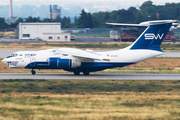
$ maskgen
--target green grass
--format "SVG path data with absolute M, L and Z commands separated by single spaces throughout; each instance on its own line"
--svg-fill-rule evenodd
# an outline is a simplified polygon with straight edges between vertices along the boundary
M 1 43 L 0 45 L 0 49 L 6 49 L 14 47 L 12 48 L 15 49 L 19 49 L 19 48 L 28 50 L 29 49 L 47 49 L 59 47 L 64 47 L 77 48 L 82 49 L 86 48 L 91 49 L 114 50 L 121 49 L 126 47 L 132 44 L 132 42 L 99 42 L 93 43 L 89 42 L 81 43 L 73 43 L 69 42 L 71 43 Z M 171 42 L 163 42 L 161 45 L 162 50 L 166 52 L 179 52 L 180 50 L 180 43 L 178 42 L 175 43 Z
M 0 80 L 0 89 L 1 93 L 5 93 L 20 92 L 18 93 L 25 92 L 48 92 L 52 93 L 71 94 L 80 94 L 98 92 L 96 93 L 107 92 L 115 92 L 119 91 L 132 92 L 153 92 L 168 91 L 172 91 L 180 88 L 179 83 L 180 85 L 180 81 L 168 81 L 162 82 L 168 84 L 170 83 L 174 85 L 159 85 L 159 81 L 147 81 L 143 82 L 137 81 L 117 81 L 115 80 L 109 81 L 81 80 L 43 80 L 19 79 L 11 80 L 13 79 L 9 80 Z M 35 99 L 39 99 L 38 97 Z
M 161 80 L 149 80 L 145 81 L 141 80 L 130 80 L 126 81 L 112 80 L 55 80 L 15 79 L 9 80 L 0 80 L 0 119 L 23 120 L 39 119 L 42 120 L 52 120 L 56 119 L 63 120 L 95 120 L 93 119 L 102 120 L 117 120 L 121 119 L 136 120 L 169 119 L 177 120 L 180 118 L 180 114 L 179 110 L 180 102 L 179 92 L 180 88 L 180 80 L 165 81 Z M 3 90 L 10 90 L 10 91 L 4 93 Z
M 131 42 L 118 42 L 120 43 L 115 42 L 109 43 L 104 43 L 101 42 L 97 43 L 54 43 L 56 44 L 52 43 L 46 43 L 45 46 L 58 47 L 68 47 L 83 48 L 87 48 L 102 49 L 121 49 L 126 47 L 130 45 L 131 44 L 133 43 Z M 180 51 L 180 43 L 167 43 L 165 42 L 161 44 L 161 49 L 164 51 L 169 51 L 176 52 Z M 40 44 L 34 44 L 31 46 L 43 46 Z

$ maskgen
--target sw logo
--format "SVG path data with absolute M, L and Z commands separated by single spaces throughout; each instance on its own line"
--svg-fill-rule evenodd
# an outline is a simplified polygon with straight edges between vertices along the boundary
M 152 33 L 147 33 L 144 35 L 146 40 L 150 40 L 154 39 L 156 40 L 159 39 L 157 38 L 162 39 L 164 35 L 164 33 L 161 35 L 157 34 L 157 36 Z

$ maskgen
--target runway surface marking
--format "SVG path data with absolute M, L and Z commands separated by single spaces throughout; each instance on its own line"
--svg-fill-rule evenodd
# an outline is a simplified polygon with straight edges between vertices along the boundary
M 0 79 L 46 79 L 63 80 L 97 80 L 180 80 L 180 74 L 107 74 L 97 73 L 93 73 L 88 76 L 81 75 L 77 76 L 71 73 L 38 73 L 35 75 L 31 75 L 31 73 L 0 73 Z

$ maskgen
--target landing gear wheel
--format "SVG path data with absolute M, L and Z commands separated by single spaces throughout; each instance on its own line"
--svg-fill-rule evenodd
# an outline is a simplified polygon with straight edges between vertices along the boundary
M 37 72 L 32 69 L 31 71 L 32 75 L 35 75 L 36 73 Z
M 74 75 L 80 75 L 80 72 L 78 71 L 74 71 Z
M 84 71 L 83 74 L 85 75 L 89 75 L 89 71 Z

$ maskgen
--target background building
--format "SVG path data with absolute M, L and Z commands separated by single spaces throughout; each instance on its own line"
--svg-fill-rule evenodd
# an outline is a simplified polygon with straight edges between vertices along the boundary
M 38 38 L 41 39 L 43 38 L 43 33 L 61 33 L 61 24 L 59 23 L 19 23 L 19 39 L 34 39 Z
M 58 5 L 55 5 L 51 6 L 50 4 L 50 19 L 54 19 L 62 17 L 61 16 L 61 9 L 58 9 Z
M 19 39 L 33 39 L 37 40 L 39 39 L 47 41 L 70 41 L 71 37 L 70 33 L 62 33 L 61 30 L 61 23 L 57 23 L 59 22 L 55 23 L 20 23 L 19 26 Z
M 12 21 L 12 0 L 10 0 L 9 11 L 9 22 L 11 25 Z

